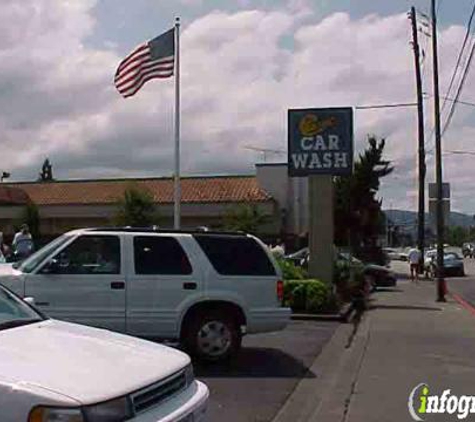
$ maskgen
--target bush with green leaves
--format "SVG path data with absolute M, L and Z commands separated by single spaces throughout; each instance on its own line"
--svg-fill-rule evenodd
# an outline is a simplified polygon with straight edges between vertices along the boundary
M 118 210 L 113 220 L 113 224 L 120 226 L 144 227 L 159 224 L 159 217 L 155 205 L 153 194 L 147 189 L 134 184 L 130 184 L 125 191 L 123 198 L 120 199 Z
M 324 283 L 318 280 L 309 279 L 305 280 L 288 280 L 284 282 L 284 305 L 291 308 L 293 312 L 318 313 L 325 313 L 337 311 L 338 307 L 336 298 L 332 294 L 331 289 Z
M 336 287 L 339 298 L 345 302 L 351 301 L 355 296 L 359 296 L 364 289 L 365 285 L 364 269 L 364 265 L 358 261 L 354 261 L 350 266 L 349 260 L 336 260 L 334 267 L 334 283 Z M 353 271 L 353 279 L 351 276 L 351 271 Z
M 282 272 L 283 280 L 302 280 L 308 277 L 306 270 L 301 267 L 296 266 L 292 261 L 286 260 L 282 258 L 276 258 L 279 266 Z

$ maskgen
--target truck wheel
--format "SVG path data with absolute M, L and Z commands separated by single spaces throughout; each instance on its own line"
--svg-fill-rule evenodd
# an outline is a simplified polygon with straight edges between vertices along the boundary
M 187 351 L 192 355 L 203 361 L 214 362 L 228 359 L 236 354 L 240 350 L 242 338 L 240 328 L 235 319 L 219 311 L 200 312 L 192 318 L 184 329 L 184 341 Z

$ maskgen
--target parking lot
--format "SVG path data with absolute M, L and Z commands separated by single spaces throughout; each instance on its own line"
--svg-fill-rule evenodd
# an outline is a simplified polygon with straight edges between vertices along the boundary
M 258 421 L 271 421 L 299 382 L 304 377 L 314 377 L 319 375 L 307 371 L 333 334 L 339 323 L 333 322 L 293 321 L 284 331 L 270 334 L 251 335 L 244 338 L 242 351 L 235 361 L 223 365 L 195 366 L 196 375 L 208 385 L 211 393 L 208 419 L 212 422 L 224 421 L 231 422 Z

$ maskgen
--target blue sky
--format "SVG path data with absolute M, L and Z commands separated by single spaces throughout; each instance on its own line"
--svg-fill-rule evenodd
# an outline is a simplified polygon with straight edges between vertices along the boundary
M 180 16 L 183 21 L 184 25 L 203 15 L 217 10 L 235 12 L 251 9 L 268 10 L 278 10 L 286 7 L 290 2 L 281 0 L 240 0 L 167 1 L 135 0 L 131 2 L 112 0 L 100 0 L 93 12 L 98 22 L 95 32 L 89 41 L 97 46 L 106 41 L 117 43 L 120 50 L 125 52 L 144 39 L 152 38 L 155 33 L 164 30 L 172 25 L 176 16 Z M 315 15 L 311 19 L 318 19 L 336 12 L 348 12 L 352 17 L 359 18 L 372 14 L 377 14 L 384 16 L 406 12 L 413 6 L 423 13 L 430 14 L 430 0 L 314 0 L 299 3 L 305 4 L 312 9 Z M 455 6 L 451 0 L 442 0 L 438 9 L 440 14 L 440 22 L 442 26 L 454 24 L 464 24 L 471 9 L 471 2 L 464 0 L 459 0 Z
M 411 31 L 405 14 L 413 3 L 407 0 L 177 0 L 21 0 L 2 0 L 0 15 L 0 144 L 3 160 L 1 170 L 9 170 L 15 180 L 35 180 L 44 158 L 50 157 L 57 179 L 115 177 L 168 176 L 173 172 L 173 79 L 149 82 L 135 97 L 125 100 L 115 91 L 112 80 L 118 63 L 133 47 L 172 27 L 176 15 L 182 17 L 182 166 L 185 174 L 252 174 L 261 155 L 245 149 L 246 145 L 274 149 L 286 149 L 286 113 L 288 108 L 305 107 L 349 106 L 414 101 L 414 64 L 410 45 Z M 368 133 L 387 138 L 386 153 L 397 169 L 384 183 L 381 194 L 387 206 L 391 203 L 401 208 L 416 209 L 417 177 L 416 117 L 414 108 L 377 111 L 358 111 L 356 117 L 356 150 L 364 149 Z M 440 24 L 441 88 L 444 93 L 450 79 L 472 6 L 473 0 L 440 0 Z M 445 157 L 444 178 L 452 183 L 453 209 L 475 214 L 475 192 L 472 156 L 452 156 Z M 475 108 L 459 105 L 453 122 L 444 139 L 444 149 L 475 150 Z M 432 92 L 429 39 L 421 34 L 421 43 L 428 56 L 423 66 L 425 91 Z M 475 102 L 475 77 L 470 72 L 462 100 Z M 429 134 L 432 127 L 432 101 L 426 100 L 426 124 Z M 419 10 L 428 12 L 430 0 L 413 0 Z M 428 181 L 433 181 L 433 155 L 428 157 Z M 277 154 L 269 160 L 283 160 Z M 429 150 L 434 143 L 428 139 Z

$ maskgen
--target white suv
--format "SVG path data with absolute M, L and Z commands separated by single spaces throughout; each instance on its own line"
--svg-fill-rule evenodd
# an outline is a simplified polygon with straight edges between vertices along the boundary
M 66 233 L 35 253 L 20 265 L 0 265 L 0 282 L 24 297 L 33 297 L 38 307 L 54 318 L 105 328 L 138 336 L 161 339 L 180 340 L 190 353 L 208 360 L 218 360 L 234 354 L 240 347 L 242 334 L 275 331 L 284 328 L 290 318 L 290 310 L 282 307 L 283 285 L 280 272 L 273 258 L 264 244 L 254 236 L 237 233 L 192 232 L 126 228 L 77 229 Z

